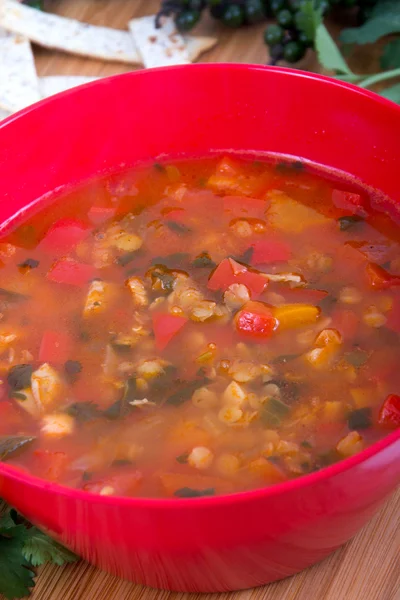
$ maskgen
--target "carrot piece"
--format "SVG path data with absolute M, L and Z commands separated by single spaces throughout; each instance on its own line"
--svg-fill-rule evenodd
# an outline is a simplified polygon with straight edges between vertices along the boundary
M 321 311 L 319 307 L 314 306 L 310 304 L 288 304 L 273 308 L 272 311 L 273 315 L 277 321 L 279 329 L 289 329 L 309 325 L 315 323 L 317 320 Z
M 50 227 L 41 243 L 42 247 L 49 251 L 66 252 L 73 248 L 89 234 L 90 228 L 83 222 L 77 219 L 69 218 L 65 218 L 59 220 Z

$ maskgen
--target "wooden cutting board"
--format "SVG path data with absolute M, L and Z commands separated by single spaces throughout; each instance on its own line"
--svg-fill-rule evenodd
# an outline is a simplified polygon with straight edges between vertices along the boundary
M 47 566 L 40 570 L 36 586 L 31 596 L 32 600 L 193 600 L 199 598 L 206 600 L 323 600 L 400 600 L 400 490 L 386 504 L 376 517 L 351 541 L 323 562 L 291 578 L 257 589 L 229 594 L 207 595 L 192 595 L 171 593 L 144 588 L 111 576 L 83 562 L 63 567 Z M 160 3 L 156 0 L 56 0 L 47 4 L 50 10 L 56 13 L 96 24 L 125 29 L 129 18 L 155 13 Z M 196 32 L 208 35 L 217 35 L 219 42 L 215 48 L 200 58 L 204 62 L 241 62 L 266 63 L 268 59 L 262 36 L 265 25 L 231 31 L 210 20 L 206 20 L 198 27 Z M 132 70 L 130 66 L 91 60 L 35 48 L 36 65 L 39 75 L 76 75 L 105 76 Z M 354 67 L 362 72 L 379 70 L 377 53 L 365 54 L 365 49 L 355 60 Z M 317 70 L 314 56 L 309 56 L 299 66 L 304 69 Z

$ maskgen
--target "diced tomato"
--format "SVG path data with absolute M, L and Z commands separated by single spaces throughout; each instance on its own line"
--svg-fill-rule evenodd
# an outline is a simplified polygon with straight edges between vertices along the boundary
M 379 265 L 373 263 L 369 263 L 366 268 L 367 277 L 372 288 L 379 290 L 387 289 L 391 287 L 400 285 L 400 277 L 392 275 Z
M 263 216 L 267 205 L 267 201 L 244 196 L 225 196 L 223 199 L 223 210 L 231 213 L 236 216 Z
M 78 219 L 68 218 L 61 219 L 52 225 L 47 232 L 41 243 L 42 247 L 50 251 L 65 252 L 70 250 L 75 247 L 78 243 L 86 237 L 90 231 L 87 225 Z
M 290 258 L 292 253 L 290 247 L 287 243 L 273 240 L 263 240 L 252 244 L 253 252 L 251 262 L 254 265 L 271 263 L 272 262 L 279 262 L 286 261 Z
M 247 337 L 251 337 L 260 341 L 263 339 L 269 338 L 278 325 L 277 321 L 273 315 L 270 307 L 263 303 L 259 302 L 249 301 L 243 307 L 237 314 L 235 318 L 236 329 L 241 334 Z
M 54 452 L 42 449 L 39 449 L 34 452 L 36 470 L 39 476 L 52 481 L 58 481 L 64 474 L 67 468 L 69 460 L 67 454 L 64 452 Z
M 311 289 L 303 287 L 302 288 L 284 289 L 279 289 L 278 293 L 283 295 L 288 302 L 293 303 L 309 303 L 317 305 L 328 295 L 328 292 L 324 290 Z
M 364 200 L 360 194 L 350 192 L 334 189 L 332 192 L 332 201 L 334 205 L 350 214 L 354 214 L 360 212 L 364 212 Z
M 400 396 L 394 394 L 390 394 L 385 400 L 380 410 L 378 420 L 379 424 L 389 428 L 395 428 L 400 427 Z
M 222 261 L 213 272 L 208 282 L 208 288 L 214 291 L 221 290 L 225 290 L 232 284 L 236 283 L 246 285 L 250 291 L 252 297 L 256 297 L 260 295 L 268 285 L 268 279 L 259 273 L 249 270 L 243 265 L 242 265 L 231 258 L 227 258 Z
M 186 210 L 177 208 L 164 213 L 164 218 L 168 221 L 182 222 L 187 216 L 187 212 Z
M 99 225 L 114 217 L 116 213 L 116 209 L 109 207 L 91 206 L 91 207 L 88 213 L 88 217 L 91 222 L 95 225 Z
M 41 343 L 39 353 L 39 361 L 44 362 L 48 362 L 57 364 L 61 364 L 67 361 L 70 356 L 72 345 L 72 340 L 70 336 L 64 333 L 49 330 L 44 332 Z
M 21 427 L 22 422 L 22 418 L 15 406 L 11 401 L 3 399 L 6 395 L 6 385 L 0 386 L 1 390 L 0 415 L 0 434 L 13 433 L 17 428 Z
M 156 346 L 158 350 L 163 350 L 173 338 L 182 328 L 188 320 L 186 317 L 176 315 L 172 315 L 168 313 L 153 313 L 152 317 Z
M 335 309 L 332 314 L 332 321 L 330 327 L 338 330 L 339 332 L 345 340 L 350 340 L 354 338 L 357 332 L 360 320 L 359 318 L 353 311 L 345 309 Z
M 136 470 L 135 471 L 125 472 L 120 474 L 116 474 L 103 479 L 87 483 L 83 488 L 85 491 L 98 494 L 106 488 L 112 488 L 113 492 L 113 495 L 129 495 L 135 492 L 143 477 L 142 473 Z
M 388 314 L 387 319 L 386 326 L 390 329 L 400 334 L 400 295 L 396 294 L 393 300 L 393 304 L 392 308 Z
M 81 287 L 87 284 L 90 280 L 94 278 L 95 272 L 95 268 L 91 265 L 78 262 L 72 259 L 60 259 L 53 264 L 46 276 L 50 281 Z

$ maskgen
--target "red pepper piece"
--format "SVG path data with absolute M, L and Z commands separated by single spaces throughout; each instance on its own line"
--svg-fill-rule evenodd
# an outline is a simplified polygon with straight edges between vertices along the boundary
M 252 297 L 256 297 L 262 293 L 268 284 L 268 279 L 259 273 L 249 270 L 243 265 L 242 265 L 231 258 L 227 258 L 222 261 L 213 272 L 208 282 L 208 288 L 214 291 L 219 290 L 225 291 L 231 284 L 237 283 L 246 285 L 250 291 Z
M 363 213 L 365 212 L 364 199 L 360 194 L 350 192 L 334 189 L 332 192 L 332 200 L 333 204 L 339 208 L 343 209 L 350 214 Z
M 50 227 L 41 243 L 42 247 L 50 251 L 66 252 L 72 249 L 87 236 L 90 230 L 86 224 L 77 219 L 69 218 L 59 220 Z
M 41 342 L 39 353 L 39 361 L 44 362 L 48 362 L 56 364 L 61 364 L 67 361 L 70 357 L 72 346 L 72 340 L 68 334 L 49 330 L 44 332 Z
M 387 396 L 380 410 L 378 420 L 379 424 L 386 427 L 390 428 L 394 428 L 400 427 L 400 396 L 393 394 Z
M 116 212 L 115 208 L 110 207 L 106 207 L 92 206 L 88 213 L 88 217 L 91 222 L 95 225 L 99 225 L 111 219 L 115 216 Z
M 235 318 L 236 329 L 241 334 L 259 341 L 270 337 L 270 336 L 277 327 L 277 321 L 273 315 L 270 307 L 260 302 L 248 301 L 237 314 Z
M 168 313 L 154 313 L 152 317 L 156 346 L 158 350 L 163 350 L 174 337 L 182 328 L 186 323 L 188 319 L 185 317 L 177 315 L 172 315 Z
M 56 283 L 60 283 L 72 285 L 80 287 L 85 286 L 90 280 L 94 278 L 95 272 L 95 268 L 91 265 L 80 263 L 72 259 L 61 259 L 55 262 L 46 275 L 47 279 Z
M 290 247 L 287 243 L 273 240 L 262 240 L 252 245 L 253 251 L 251 262 L 254 265 L 271 263 L 272 262 L 279 262 L 286 261 L 290 258 L 292 253 Z
M 392 275 L 382 267 L 374 263 L 369 263 L 366 268 L 367 277 L 372 288 L 379 290 L 387 289 L 391 287 L 400 285 L 400 277 Z

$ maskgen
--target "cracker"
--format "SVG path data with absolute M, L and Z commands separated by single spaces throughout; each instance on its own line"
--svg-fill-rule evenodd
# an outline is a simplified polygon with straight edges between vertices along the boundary
M 35 68 L 34 60 L 29 40 L 19 35 L 10 34 L 0 38 L 0 108 L 9 112 L 15 112 L 40 100 L 41 98 L 38 81 Z
M 0 25 L 9 31 L 22 35 L 41 46 L 75 54 L 111 61 L 116 61 L 128 63 L 140 63 L 140 57 L 136 49 L 129 32 L 125 31 L 91 25 L 38 10 L 11 0 L 0 0 Z
M 175 24 L 172 18 L 163 18 L 161 27 L 157 29 L 155 26 L 155 20 L 154 15 L 150 16 L 134 19 L 129 22 L 129 28 L 132 34 L 134 41 L 145 67 L 149 68 L 174 65 L 179 64 L 190 64 L 190 59 L 189 54 L 183 37 L 177 32 Z
M 74 87 L 94 81 L 98 79 L 97 77 L 81 76 L 45 76 L 39 78 L 39 86 L 42 98 L 46 98 L 55 94 L 65 91 Z
M 205 36 L 184 36 L 184 38 L 189 56 L 189 57 L 192 62 L 196 60 L 201 54 L 211 49 L 217 44 L 218 40 L 217 38 Z

